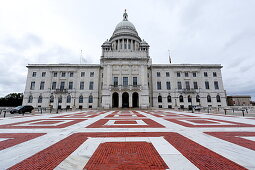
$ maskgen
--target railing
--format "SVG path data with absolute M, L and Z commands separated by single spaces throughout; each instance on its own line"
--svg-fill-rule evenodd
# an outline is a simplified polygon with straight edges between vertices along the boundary
M 128 86 L 120 85 L 110 85 L 110 90 L 115 91 L 120 91 L 124 90 L 122 91 L 127 90 L 141 90 L 141 85 L 126 85 Z
M 178 92 L 183 93 L 194 93 L 198 92 L 198 89 L 195 89 L 192 88 L 188 89 L 178 89 Z
M 54 91 L 56 94 L 61 93 L 68 93 L 68 90 L 66 89 L 55 89 L 55 91 Z

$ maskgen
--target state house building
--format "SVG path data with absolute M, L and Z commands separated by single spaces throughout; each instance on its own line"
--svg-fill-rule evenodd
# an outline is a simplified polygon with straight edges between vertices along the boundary
M 129 108 L 133 107 L 142 108 L 188 108 L 192 105 L 198 105 L 206 107 L 210 106 L 215 107 L 222 107 L 226 106 L 226 97 L 223 85 L 221 70 L 222 66 L 217 64 L 153 64 L 149 54 L 149 47 L 148 43 L 140 38 L 134 25 L 129 20 L 126 11 L 123 15 L 123 20 L 118 24 L 109 40 L 105 41 L 102 45 L 102 52 L 100 64 L 28 64 L 28 72 L 23 102 L 24 105 L 32 105 L 35 107 L 72 108 Z

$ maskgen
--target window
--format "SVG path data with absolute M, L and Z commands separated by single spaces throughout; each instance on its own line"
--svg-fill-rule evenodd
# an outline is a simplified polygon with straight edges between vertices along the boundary
M 57 72 L 53 72 L 53 77 L 57 77 Z
M 217 102 L 221 102 L 221 98 L 218 94 L 216 97 Z
M 169 94 L 167 97 L 167 102 L 170 103 L 172 102 L 171 97 Z
M 74 73 L 72 72 L 70 72 L 69 75 L 71 77 L 73 77 Z
M 42 103 L 42 97 L 41 94 L 38 98 L 38 103 Z
M 162 96 L 160 94 L 158 97 L 158 103 L 162 103 Z
M 66 76 L 66 73 L 64 72 L 62 72 L 61 76 L 64 77 Z
M 196 102 L 200 102 L 200 96 L 198 94 L 196 97 Z
M 83 96 L 81 96 L 83 95 L 79 96 L 79 103 L 83 103 Z
M 137 86 L 137 77 L 133 77 L 133 86 Z
M 36 77 L 36 72 L 33 72 L 32 75 L 32 77 Z
M 28 103 L 32 103 L 33 101 L 33 96 L 31 94 L 28 99 Z
M 58 99 L 58 103 L 62 103 L 62 96 L 59 96 Z
M 179 97 L 179 102 L 184 102 L 183 97 L 181 94 Z
M 52 82 L 52 89 L 55 90 L 56 88 L 56 82 Z
M 217 73 L 215 72 L 213 72 L 213 77 L 217 77 Z
M 93 90 L 93 88 L 94 82 L 91 81 L 89 85 L 89 90 Z
M 177 82 L 177 84 L 178 90 L 182 89 L 182 86 L 181 82 Z
M 88 103 L 93 103 L 93 97 L 94 96 L 90 95 L 88 101 Z
M 30 90 L 34 90 L 35 88 L 35 82 L 33 81 L 32 83 L 31 81 Z
M 46 76 L 46 72 L 42 72 L 42 77 L 45 77 Z
M 80 90 L 84 90 L 84 82 L 80 82 Z
M 198 89 L 198 85 L 197 82 L 193 82 L 194 88 L 194 89 Z
M 204 77 L 208 77 L 208 73 L 206 72 L 204 72 Z
M 216 90 L 219 89 L 218 81 L 214 81 L 214 86 Z
M 123 86 L 126 86 L 124 87 L 128 86 L 128 77 L 123 77 Z
M 171 85 L 169 81 L 167 82 L 166 83 L 167 90 L 170 90 L 171 89 Z
M 168 72 L 166 72 L 166 77 L 170 77 L 170 73 Z
M 157 82 L 157 90 L 161 90 L 161 82 Z
M 185 83 L 187 91 L 188 90 L 190 90 L 190 84 L 187 80 Z
M 191 103 L 192 102 L 192 98 L 189 94 L 188 98 L 188 102 Z
M 73 82 L 69 82 L 69 88 L 70 90 L 73 89 Z
M 67 103 L 71 103 L 71 95 L 68 95 L 67 98 Z
M 209 82 L 207 81 L 205 81 L 205 88 L 208 89 L 209 89 Z
M 94 72 L 90 72 L 90 77 L 94 77 Z
M 53 103 L 54 101 L 54 96 L 52 94 L 50 97 L 50 103 Z
M 160 72 L 157 72 L 157 77 L 160 77 Z
M 117 87 L 118 85 L 118 77 L 114 77 L 114 87 Z
M 209 95 L 207 95 L 207 102 L 211 102 L 211 96 Z
M 177 72 L 177 77 L 181 77 L 181 73 L 179 72 Z
M 85 72 L 81 72 L 81 77 L 85 77 Z
M 188 72 L 185 72 L 185 77 L 189 77 L 189 76 Z
M 40 90 L 44 90 L 44 88 L 45 82 L 43 80 L 40 84 Z
M 196 77 L 197 76 L 196 72 L 193 72 L 193 77 Z
M 65 82 L 61 82 L 60 87 L 60 88 L 62 91 L 65 87 Z

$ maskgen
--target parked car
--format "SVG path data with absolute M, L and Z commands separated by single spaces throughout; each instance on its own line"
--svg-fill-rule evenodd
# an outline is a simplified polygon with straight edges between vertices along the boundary
M 26 112 L 30 112 L 31 113 L 34 108 L 32 107 L 34 106 L 26 105 L 24 106 L 19 106 L 12 109 L 10 111 L 11 114 L 17 113 L 21 114 Z
M 193 106 L 194 110 L 198 110 L 199 111 L 203 109 L 203 107 L 199 106 L 198 104 L 197 106 Z

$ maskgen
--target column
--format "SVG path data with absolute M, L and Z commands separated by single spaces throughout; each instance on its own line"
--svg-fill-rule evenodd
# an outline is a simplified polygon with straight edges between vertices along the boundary
M 129 95 L 129 107 L 132 108 L 133 107 L 132 104 L 133 104 L 132 101 L 132 92 L 130 92 Z
M 122 93 L 120 91 L 119 96 L 119 108 L 122 108 Z

